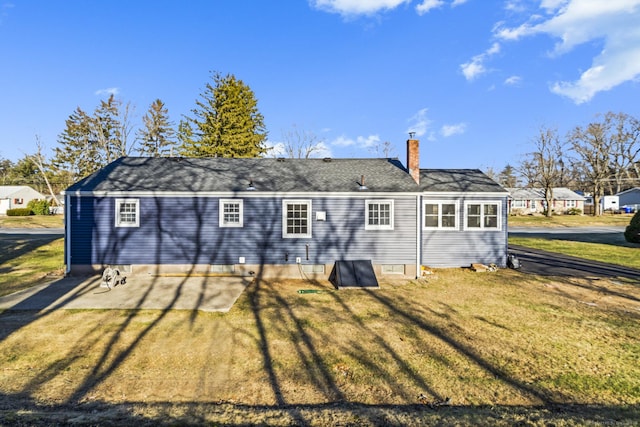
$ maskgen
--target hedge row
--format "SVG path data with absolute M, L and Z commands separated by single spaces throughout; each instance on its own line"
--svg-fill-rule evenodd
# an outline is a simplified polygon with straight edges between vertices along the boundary
M 9 209 L 6 211 L 6 215 L 9 216 L 27 216 L 34 215 L 34 213 L 31 208 L 15 208 L 13 209 Z

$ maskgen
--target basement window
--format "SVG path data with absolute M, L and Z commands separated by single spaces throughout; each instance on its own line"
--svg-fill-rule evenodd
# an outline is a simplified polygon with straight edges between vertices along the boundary
M 215 265 L 210 265 L 210 273 L 227 274 L 233 274 L 235 271 L 235 266 L 233 265 L 226 265 L 219 264 Z
M 302 264 L 301 267 L 303 272 L 309 274 L 324 274 L 325 270 L 325 266 L 322 264 Z
M 384 274 L 399 274 L 404 275 L 405 271 L 405 267 L 404 264 L 384 264 L 382 265 L 381 266 L 381 273 Z

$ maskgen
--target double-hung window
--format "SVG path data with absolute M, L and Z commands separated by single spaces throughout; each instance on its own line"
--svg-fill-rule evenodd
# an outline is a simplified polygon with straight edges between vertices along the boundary
M 393 200 L 365 200 L 365 230 L 393 230 L 394 226 L 394 205 Z
M 116 199 L 115 204 L 115 227 L 139 227 L 139 199 Z
M 521 199 L 514 199 L 513 201 L 512 199 L 511 206 L 513 208 L 526 208 L 527 203 L 526 202 L 528 201 Z
M 497 202 L 465 202 L 465 229 L 490 229 L 499 230 L 501 226 L 500 214 L 501 210 L 501 203 L 496 201 Z
M 219 227 L 243 227 L 243 200 L 239 199 L 221 199 L 219 203 Z
M 429 229 L 458 230 L 458 207 L 459 205 L 457 201 L 426 201 L 424 204 L 424 216 L 423 229 Z
M 311 229 L 311 221 L 312 207 L 311 200 L 283 200 L 283 238 L 311 238 L 312 234 Z

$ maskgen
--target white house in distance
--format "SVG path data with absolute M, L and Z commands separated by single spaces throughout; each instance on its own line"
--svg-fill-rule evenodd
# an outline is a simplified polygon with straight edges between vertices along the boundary
M 506 188 L 510 195 L 509 206 L 509 214 L 518 215 L 525 215 L 539 213 L 543 213 L 546 209 L 545 193 L 543 188 Z M 553 189 L 553 197 L 551 209 L 556 214 L 563 214 L 572 209 L 579 209 L 584 212 L 585 197 L 580 195 L 565 187 L 557 187 Z
M 39 192 L 28 186 L 0 186 L 0 215 L 6 215 L 8 209 L 25 208 L 31 200 L 41 200 L 45 199 L 45 196 Z
M 619 200 L 619 204 L 620 208 L 630 207 L 633 212 L 640 210 L 640 187 L 635 187 L 621 192 L 616 195 Z

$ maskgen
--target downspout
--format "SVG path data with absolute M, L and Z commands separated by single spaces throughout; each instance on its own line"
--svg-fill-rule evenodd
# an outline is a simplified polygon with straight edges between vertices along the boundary
M 65 239 L 65 276 L 68 276 L 71 270 L 71 225 L 70 227 L 71 219 L 71 197 L 67 192 L 63 192 L 65 199 L 64 213 L 65 229 L 64 233 Z
M 416 279 L 421 278 L 421 215 L 421 195 L 417 193 L 416 200 Z

